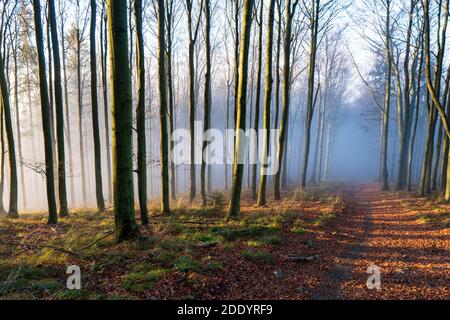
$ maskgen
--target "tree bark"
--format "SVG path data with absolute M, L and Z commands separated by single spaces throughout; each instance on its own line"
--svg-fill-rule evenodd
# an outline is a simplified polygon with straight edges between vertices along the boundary
M 55 196 L 54 173 L 53 161 L 52 138 L 51 132 L 52 128 L 51 124 L 50 105 L 48 93 L 48 86 L 45 65 L 45 58 L 42 25 L 40 0 L 33 0 L 34 16 L 36 42 L 39 71 L 40 94 L 41 100 L 41 110 L 44 139 L 45 153 L 45 165 L 47 192 L 47 198 L 49 214 L 48 224 L 56 224 L 58 221 L 57 209 Z
M 169 196 L 170 198 L 169 183 L 169 165 L 168 136 L 167 97 L 167 78 L 165 52 L 165 5 L 164 0 L 158 0 L 158 42 L 159 40 L 158 54 L 159 90 L 160 96 L 160 126 L 161 144 L 160 148 L 161 168 L 161 210 L 163 214 L 170 214 L 170 203 Z
M 69 212 L 67 199 L 66 182 L 65 155 L 64 128 L 64 113 L 63 96 L 61 74 L 61 68 L 59 48 L 58 35 L 54 0 L 48 0 L 48 6 L 51 32 L 51 36 L 54 65 L 54 83 L 55 95 L 56 117 L 57 157 L 58 155 L 58 187 L 60 207 L 60 216 L 64 217 L 68 216 Z
M 128 53 L 127 8 L 126 2 L 122 0 L 107 0 L 109 40 L 110 44 L 110 73 L 111 103 L 113 139 L 113 173 L 114 201 L 116 232 L 116 240 L 119 242 L 136 238 L 138 234 L 138 229 L 135 218 L 133 180 L 132 141 L 132 120 L 131 76 L 129 68 Z
M 210 129 L 211 115 L 210 116 L 212 101 L 211 87 L 212 85 L 212 74 L 211 76 L 212 68 L 211 63 L 212 57 L 210 33 L 211 27 L 211 5 L 210 0 L 205 0 L 204 10 L 205 16 L 205 40 L 206 68 L 205 80 L 204 107 L 204 132 L 206 132 Z M 201 178 L 201 190 L 202 202 L 203 206 L 207 206 L 207 196 L 206 175 L 207 165 L 205 157 L 206 156 L 206 150 L 208 146 L 210 137 L 208 134 L 204 134 L 203 140 L 202 153 Z
M 266 71 L 265 90 L 264 113 L 264 130 L 262 150 L 262 157 L 258 202 L 258 206 L 265 206 L 267 203 L 266 195 L 267 183 L 266 167 L 270 145 L 271 113 L 271 106 L 273 82 L 273 40 L 274 29 L 273 25 L 275 13 L 275 0 L 270 0 L 267 24 L 267 36 L 266 59 Z
M 244 167 L 242 163 L 242 159 L 245 154 L 244 150 L 245 144 L 245 137 L 238 133 L 240 129 L 245 131 L 246 123 L 247 86 L 248 74 L 248 64 L 250 41 L 252 20 L 253 0 L 244 0 L 243 17 L 242 29 L 243 28 L 241 43 L 239 75 L 240 74 L 239 82 L 238 101 L 236 136 L 236 146 L 234 162 L 233 184 L 232 188 L 231 197 L 228 215 L 231 218 L 235 218 L 239 215 L 240 209 L 240 203 L 242 187 L 242 182 Z
M 90 37 L 90 57 L 91 79 L 91 91 L 92 113 L 93 136 L 94 146 L 95 181 L 96 193 L 97 209 L 100 214 L 106 211 L 103 193 L 102 170 L 101 148 L 99 122 L 98 100 L 97 83 L 97 65 L 96 42 L 97 7 L 96 0 L 91 0 L 91 14 Z
M 144 45 L 142 12 L 142 0 L 134 0 L 134 9 L 136 30 L 137 46 L 137 64 L 138 86 L 138 103 L 136 112 L 137 118 L 137 129 L 138 151 L 138 191 L 141 216 L 141 222 L 144 226 L 148 224 L 147 193 L 147 180 L 146 133 L 145 116 L 146 118 L 145 105 L 145 94 L 146 78 Z

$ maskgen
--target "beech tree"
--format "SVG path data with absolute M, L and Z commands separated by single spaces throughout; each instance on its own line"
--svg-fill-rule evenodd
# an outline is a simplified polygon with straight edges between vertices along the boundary
M 127 7 L 125 2 L 120 0 L 107 0 L 108 23 L 110 50 L 110 80 L 111 96 L 113 159 L 113 171 L 114 203 L 116 230 L 116 240 L 119 242 L 136 238 L 138 234 L 138 229 L 135 217 L 133 182 L 132 139 L 132 110 L 131 87 L 131 76 L 129 68 L 127 16 Z
M 57 156 L 58 154 L 58 189 L 59 193 L 60 215 L 62 217 L 69 215 L 66 187 L 65 145 L 64 136 L 64 113 L 63 96 L 61 72 L 61 67 L 59 45 L 56 15 L 54 0 L 48 0 L 49 19 L 50 25 L 54 67 L 54 80 L 55 96 L 56 118 Z
M 39 0 L 33 0 L 34 20 L 35 31 L 37 52 L 39 71 L 40 96 L 41 100 L 41 110 L 43 130 L 45 151 L 45 172 L 47 191 L 47 200 L 49 215 L 48 220 L 48 224 L 56 224 L 58 221 L 57 209 L 55 196 L 53 156 L 52 146 L 50 106 L 49 95 L 46 71 L 44 45 L 41 15 L 41 6 Z
M 273 64 L 272 60 L 273 58 L 273 42 L 274 26 L 273 28 L 275 13 L 275 0 L 270 0 L 269 5 L 269 10 L 267 24 L 266 63 L 265 95 L 264 104 L 264 118 L 263 122 L 264 130 L 262 150 L 262 160 L 260 182 L 258 200 L 258 206 L 264 206 L 267 202 L 266 196 L 267 182 L 266 165 L 267 165 L 269 149 L 270 145 L 271 111 L 272 89 L 273 85 L 273 70 L 272 72 Z
M 252 24 L 253 0 L 244 0 L 242 24 L 242 32 L 240 58 L 240 63 L 239 72 L 240 76 L 239 81 L 238 102 L 236 134 L 236 147 L 234 161 L 233 186 L 232 187 L 230 204 L 228 214 L 229 218 L 234 218 L 238 216 L 240 211 L 240 205 L 242 186 L 242 182 L 244 167 L 242 163 L 242 158 L 244 154 L 243 149 L 245 145 L 245 137 L 239 134 L 239 130 L 245 130 L 246 122 L 247 89 L 248 71 L 248 62 L 250 42 L 251 26 Z

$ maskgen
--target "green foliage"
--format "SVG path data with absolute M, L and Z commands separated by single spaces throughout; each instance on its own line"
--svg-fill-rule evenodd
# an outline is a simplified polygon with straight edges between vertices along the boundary
M 135 271 L 127 274 L 123 279 L 121 285 L 123 289 L 128 290 L 134 292 L 144 292 L 150 290 L 154 287 L 155 283 L 159 281 L 161 277 L 165 275 L 167 271 L 164 269 L 156 269 L 149 271 Z
M 222 227 L 215 227 L 211 229 L 212 233 L 219 235 L 228 240 L 232 240 L 259 237 L 277 234 L 281 231 L 279 227 L 264 227 L 252 226 L 244 227 L 238 228 L 240 227 L 234 227 L 224 226 Z
M 186 272 L 184 273 L 191 272 L 195 272 L 200 270 L 200 264 L 189 256 L 180 256 L 175 260 L 174 265 L 175 269 L 181 272 Z
M 222 264 L 220 262 L 214 261 L 212 257 L 210 256 L 203 258 L 202 263 L 203 269 L 204 269 L 209 272 L 211 272 L 222 268 Z
M 208 195 L 208 206 L 217 211 L 223 211 L 226 206 L 226 198 L 224 194 L 220 192 L 215 192 L 213 193 Z
M 314 221 L 314 225 L 318 226 L 322 226 L 329 222 L 330 221 L 336 218 L 336 214 L 334 213 L 323 213 Z
M 450 228 L 450 213 L 444 212 L 441 213 L 437 212 L 439 213 L 420 214 L 416 216 L 417 220 L 422 223 L 425 224 L 435 224 L 442 225 L 443 228 Z
M 264 237 L 260 240 L 265 244 L 266 244 L 274 246 L 279 246 L 283 244 L 283 239 L 277 236 L 268 236 Z
M 259 250 L 247 250 L 242 252 L 242 256 L 247 260 L 253 262 L 261 262 L 265 263 L 274 264 L 275 260 L 274 256 L 270 253 L 265 251 Z

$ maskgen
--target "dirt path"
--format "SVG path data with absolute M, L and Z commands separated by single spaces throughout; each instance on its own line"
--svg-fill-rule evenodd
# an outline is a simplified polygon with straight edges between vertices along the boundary
M 406 207 L 405 202 L 413 200 L 411 195 L 379 192 L 379 186 L 375 184 L 352 187 L 344 192 L 350 208 L 347 216 L 340 217 L 340 221 L 336 222 L 342 232 L 353 235 L 353 240 L 348 243 L 335 259 L 334 267 L 330 268 L 326 274 L 326 279 L 314 291 L 311 298 L 316 299 L 450 299 L 450 231 L 440 226 L 435 226 L 421 223 L 417 218 L 417 212 Z M 378 266 L 381 270 L 381 290 L 368 290 L 366 283 L 369 276 L 367 269 L 371 266 Z

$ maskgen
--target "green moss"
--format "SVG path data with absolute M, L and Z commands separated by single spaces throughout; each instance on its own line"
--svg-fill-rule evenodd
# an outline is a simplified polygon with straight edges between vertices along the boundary
M 208 256 L 202 260 L 202 265 L 205 270 L 211 272 L 222 268 L 222 264 L 220 262 L 216 261 L 215 262 L 211 256 Z
M 154 287 L 155 283 L 159 281 L 161 277 L 165 275 L 167 271 L 163 269 L 156 269 L 150 271 L 132 272 L 128 274 L 123 278 L 121 286 L 123 289 L 128 290 L 134 292 L 144 292 L 150 290 Z
M 64 290 L 55 294 L 54 297 L 59 300 L 73 300 L 86 299 L 90 296 L 89 295 L 88 291 L 84 290 Z
M 279 237 L 275 236 L 266 236 L 268 237 L 264 237 L 260 240 L 265 244 L 266 244 L 274 246 L 279 246 L 283 244 L 283 239 Z
M 173 253 L 169 251 L 163 250 L 158 253 L 153 260 L 157 263 L 165 267 L 171 267 L 173 264 L 176 258 L 176 255 Z
M 270 253 L 265 251 L 259 250 L 247 250 L 242 252 L 242 256 L 247 260 L 253 262 L 261 262 L 265 263 L 274 264 L 275 260 L 274 256 Z
M 199 271 L 200 267 L 199 263 L 190 257 L 188 256 L 180 256 L 175 260 L 174 265 L 175 269 L 181 272 L 190 272 Z
M 212 233 L 219 235 L 228 240 L 235 240 L 240 239 L 260 237 L 272 235 L 279 233 L 281 231 L 279 227 L 268 226 L 268 227 L 253 226 L 249 226 L 240 228 L 230 227 L 225 226 L 223 227 L 216 227 L 211 229 Z

